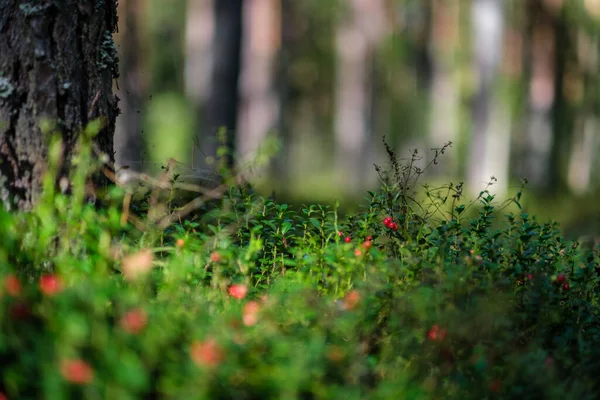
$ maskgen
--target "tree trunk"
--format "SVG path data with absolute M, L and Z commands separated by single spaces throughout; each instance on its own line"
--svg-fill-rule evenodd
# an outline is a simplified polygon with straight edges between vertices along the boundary
M 94 140 L 100 149 L 113 158 L 113 137 L 118 100 L 112 93 L 112 79 L 118 77 L 118 61 L 111 34 L 117 29 L 116 0 L 64 0 L 59 2 L 52 0 L 39 0 L 33 5 L 14 0 L 0 0 L 0 30 L 3 39 L 0 43 L 0 201 L 9 209 L 15 206 L 24 210 L 31 209 L 39 195 L 47 152 L 47 144 L 40 129 L 40 121 L 47 119 L 54 120 L 63 136 L 66 165 L 69 160 L 80 130 L 91 120 L 105 116 L 107 124 Z
M 429 127 L 429 148 L 439 148 L 448 142 L 458 143 L 459 131 L 460 101 L 460 89 L 456 71 L 459 45 L 460 7 L 465 5 L 460 2 L 448 2 L 441 0 L 433 0 L 431 4 L 432 21 L 431 26 L 431 41 L 425 45 L 431 49 L 431 57 L 432 71 L 429 101 L 431 109 Z M 445 154 L 440 161 L 440 166 L 430 172 L 435 176 L 456 177 L 458 172 L 458 161 L 456 155 L 456 149 Z M 435 156 L 430 152 L 429 157 Z
M 547 189 L 549 194 L 557 194 L 568 190 L 567 182 L 564 171 L 568 169 L 568 157 L 571 147 L 573 127 L 572 115 L 574 114 L 572 108 L 565 97 L 565 76 L 567 72 L 569 62 L 572 56 L 570 48 L 574 48 L 573 42 L 570 40 L 566 17 L 566 13 L 563 8 L 554 20 L 555 59 L 554 82 L 554 102 L 552 106 L 552 125 L 553 129 L 552 142 L 550 152 L 549 180 Z
M 347 3 L 347 13 L 337 28 L 336 41 L 335 124 L 334 134 L 335 142 L 335 165 L 338 182 L 344 182 L 349 194 L 356 194 L 364 187 L 367 174 L 365 166 L 370 164 L 365 160 L 367 153 L 367 147 L 370 143 L 369 139 L 372 135 L 371 102 L 374 50 L 385 34 L 385 15 L 383 2 L 375 0 L 370 1 L 352 0 Z
M 142 62 L 141 55 L 142 51 L 139 36 L 140 30 L 137 22 L 140 17 L 140 12 L 143 8 L 143 4 L 138 0 L 127 0 L 121 3 L 123 13 L 120 18 L 124 20 L 124 28 L 121 34 L 121 65 L 120 90 L 122 117 L 118 120 L 114 138 L 116 167 L 127 166 L 136 171 L 142 171 L 141 161 L 142 157 L 143 139 L 141 134 L 142 126 L 142 118 L 140 113 L 144 104 L 144 83 L 141 78 Z
M 525 79 L 528 83 L 527 96 L 527 109 L 525 117 L 525 131 L 520 139 L 520 150 L 516 158 L 519 163 L 518 167 L 519 176 L 527 179 L 535 189 L 549 188 L 551 178 L 550 169 L 553 134 L 552 108 L 556 91 L 554 79 L 556 51 L 555 42 L 552 18 L 539 0 L 526 3 L 526 25 L 524 53 L 524 67 Z
M 475 0 L 472 4 L 472 10 L 475 60 L 478 79 L 478 90 L 474 99 L 473 116 L 473 134 L 470 149 L 468 180 L 468 188 L 472 195 L 476 195 L 492 181 L 492 177 L 498 178 L 498 184 L 494 186 L 493 192 L 502 197 L 506 190 L 508 182 L 508 169 L 510 142 L 510 118 L 506 103 L 500 97 L 498 93 L 498 81 L 499 67 L 503 52 L 504 22 L 504 3 L 500 0 Z
M 285 187 L 289 184 L 290 170 L 289 164 L 291 156 L 291 148 L 290 144 L 293 114 L 291 110 L 296 103 L 298 95 L 297 90 L 292 90 L 291 79 L 291 70 L 292 60 L 295 55 L 298 40 L 295 27 L 298 20 L 296 19 L 297 13 L 295 10 L 293 0 L 281 0 L 280 11 L 280 46 L 277 61 L 276 82 L 276 86 L 278 97 L 278 114 L 277 127 L 280 143 L 281 141 L 281 150 L 275 159 L 273 171 L 277 182 L 277 186 L 281 188 Z
M 210 93 L 211 81 L 211 75 L 213 60 L 213 46 L 215 29 L 214 0 L 195 0 L 188 2 L 186 13 L 185 54 L 185 91 L 186 95 L 193 103 L 198 108 L 207 101 Z
M 239 127 L 236 136 L 236 150 L 241 161 L 254 161 L 258 150 L 269 133 L 276 127 L 278 114 L 278 103 L 274 85 L 275 79 L 275 62 L 280 43 L 279 36 L 280 15 L 278 0 L 246 0 L 244 14 L 244 41 L 242 53 L 242 69 L 240 79 L 240 94 Z
M 228 133 L 227 138 L 227 147 L 233 151 L 234 143 L 234 133 L 236 128 L 238 105 L 238 83 L 240 71 L 242 24 L 242 16 L 243 0 L 219 0 L 214 3 L 215 11 L 215 31 L 214 35 L 213 60 L 211 90 L 209 98 L 203 114 L 203 125 L 202 136 L 200 141 L 203 152 L 208 156 L 215 156 L 218 145 L 216 134 L 221 127 L 225 127 Z M 227 157 L 227 163 L 230 167 L 233 162 L 231 157 Z

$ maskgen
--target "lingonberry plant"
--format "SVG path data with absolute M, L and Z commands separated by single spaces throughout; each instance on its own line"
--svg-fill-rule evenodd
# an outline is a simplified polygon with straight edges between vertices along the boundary
M 383 183 L 380 190 L 370 192 L 360 212 L 340 217 L 337 206 L 307 205 L 296 207 L 257 195 L 232 172 L 226 183 L 183 206 L 174 207 L 172 194 L 177 180 L 147 180 L 157 184 L 142 201 L 133 201 L 126 188 L 114 186 L 101 197 L 103 208 L 85 202 L 85 178 L 99 166 L 91 160 L 91 129 L 82 138 L 82 152 L 72 176 L 73 192 L 68 196 L 52 190 L 58 169 L 50 165 L 44 194 L 38 208 L 27 214 L 0 212 L 0 398 L 371 398 L 375 399 L 402 398 L 595 398 L 599 396 L 599 251 L 563 238 L 556 224 L 541 222 L 521 210 L 521 192 L 499 205 L 487 186 L 476 199 L 465 202 L 460 183 L 437 188 L 418 187 L 417 152 L 404 164 L 386 144 L 390 167 L 375 167 Z M 431 166 L 448 149 L 449 144 L 435 151 Z M 56 136 L 50 151 L 61 144 Z

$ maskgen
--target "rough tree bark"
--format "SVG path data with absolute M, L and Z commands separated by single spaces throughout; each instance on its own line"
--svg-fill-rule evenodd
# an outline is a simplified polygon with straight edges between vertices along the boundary
M 116 0 L 39 0 L 32 2 L 13 0 L 0 0 L 0 101 L 0 201 L 7 208 L 31 209 L 39 194 L 48 146 L 40 128 L 40 121 L 47 119 L 56 121 L 58 129 L 62 132 L 65 151 L 64 156 L 67 163 L 80 131 L 88 122 L 101 116 L 106 118 L 107 124 L 94 140 L 101 150 L 113 158 L 113 135 L 118 108 L 118 98 L 112 94 L 112 80 L 118 76 L 118 61 L 112 37 L 117 25 Z

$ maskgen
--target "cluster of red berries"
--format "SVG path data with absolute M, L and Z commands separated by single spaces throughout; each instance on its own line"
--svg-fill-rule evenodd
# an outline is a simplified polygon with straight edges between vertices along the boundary
M 439 325 L 435 324 L 430 328 L 430 329 L 427 334 L 428 339 L 431 341 L 440 341 L 440 342 L 444 341 L 447 335 L 447 330 L 442 328 L 441 329 Z
M 39 286 L 40 291 L 45 295 L 50 297 L 60 293 L 63 289 L 63 284 L 61 278 L 54 274 L 45 274 L 40 277 Z M 17 297 L 21 294 L 22 288 L 21 281 L 13 274 L 9 274 L 4 279 L 4 289 L 9 296 L 13 297 Z M 2 292 L 2 288 L 0 288 L 0 293 Z
M 557 275 L 555 281 L 557 284 L 561 285 L 563 290 L 567 291 L 570 290 L 570 286 L 568 282 L 567 281 L 565 274 L 561 273 Z
M 395 231 L 396 230 L 398 230 L 398 224 L 393 221 L 392 217 L 388 216 L 383 220 L 383 224 L 388 228 Z
M 342 231 L 338 231 L 337 233 L 339 237 L 343 237 L 345 243 L 350 243 L 352 239 L 351 236 L 346 236 L 344 237 L 344 235 Z

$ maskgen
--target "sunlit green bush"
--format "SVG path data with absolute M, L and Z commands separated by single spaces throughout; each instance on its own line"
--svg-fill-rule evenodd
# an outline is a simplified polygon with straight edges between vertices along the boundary
M 54 191 L 58 168 L 50 167 L 39 207 L 27 214 L 0 212 L 0 391 L 6 399 L 127 398 L 364 399 L 596 398 L 600 392 L 597 379 L 600 369 L 598 344 L 598 249 L 585 249 L 562 238 L 555 225 L 543 223 L 520 211 L 520 193 L 502 206 L 485 190 L 472 202 L 464 202 L 461 185 L 424 189 L 419 202 L 412 191 L 422 170 L 399 164 L 390 149 L 390 168 L 377 168 L 383 183 L 380 192 L 370 192 L 362 212 L 340 218 L 336 209 L 314 204 L 295 208 L 254 194 L 249 186 L 225 183 L 219 197 L 161 229 L 155 219 L 145 218 L 157 204 L 150 195 L 124 210 L 128 190 L 111 186 L 92 205 L 85 193 L 86 177 L 98 167 L 89 143 L 94 130 L 83 135 L 67 195 Z M 60 142 L 55 140 L 51 151 L 60 154 Z M 124 223 L 123 214 L 136 223 Z

